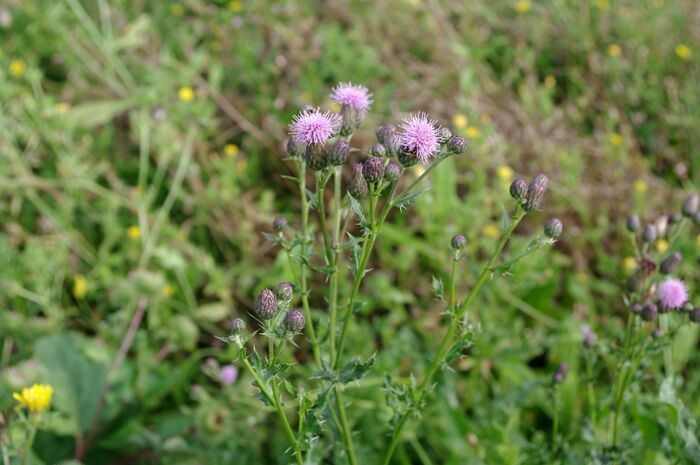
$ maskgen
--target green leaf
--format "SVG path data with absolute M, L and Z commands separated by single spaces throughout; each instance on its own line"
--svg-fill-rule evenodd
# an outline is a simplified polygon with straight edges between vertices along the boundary
M 64 119 L 68 124 L 81 127 L 87 129 L 94 128 L 109 122 L 121 113 L 123 113 L 134 106 L 134 102 L 128 100 L 111 100 L 87 102 L 76 106 L 64 115 Z
M 394 201 L 394 206 L 402 210 L 409 205 L 420 195 L 431 188 L 429 186 L 422 189 L 406 194 L 402 195 L 401 197 Z
M 432 280 L 432 289 L 434 296 L 434 300 L 444 300 L 444 286 L 443 281 L 439 278 L 433 275 Z
M 213 303 L 205 304 L 198 307 L 194 316 L 196 320 L 210 322 L 219 322 L 225 319 L 229 314 L 229 306 L 222 302 L 215 302 Z
M 369 228 L 369 224 L 364 213 L 364 210 L 361 203 L 351 195 L 347 194 L 350 199 L 352 209 L 357 216 L 360 222 L 360 224 L 364 231 L 367 231 Z
M 510 228 L 511 224 L 511 218 L 509 213 L 507 209 L 503 205 L 502 210 L 502 217 L 503 231 L 507 231 Z

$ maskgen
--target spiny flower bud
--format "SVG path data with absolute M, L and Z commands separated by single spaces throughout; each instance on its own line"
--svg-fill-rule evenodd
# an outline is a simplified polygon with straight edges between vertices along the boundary
M 386 150 L 384 146 L 380 144 L 374 144 L 369 150 L 368 152 L 370 156 L 377 157 L 382 157 L 386 156 Z
M 684 216 L 689 218 L 693 216 L 698 210 L 700 203 L 700 197 L 696 194 L 692 194 L 686 198 L 682 205 L 681 211 Z
M 385 168 L 384 177 L 385 180 L 391 183 L 397 182 L 400 177 L 401 173 L 401 169 L 398 164 L 393 162 L 389 162 Z
M 382 143 L 386 150 L 386 156 L 390 157 L 391 156 L 400 155 L 401 145 L 401 136 L 396 132 L 394 132 L 386 135 L 384 140 Z
M 298 310 L 290 310 L 285 317 L 283 323 L 285 329 L 291 333 L 295 334 L 301 332 L 305 325 L 305 318 L 302 312 Z
M 641 226 L 641 221 L 639 216 L 635 214 L 632 214 L 627 217 L 626 223 L 626 227 L 629 232 L 635 233 L 640 230 Z
M 552 239 L 557 239 L 561 234 L 563 230 L 563 225 L 561 221 L 557 218 L 550 218 L 545 224 L 544 228 L 544 232 L 546 236 Z
M 411 151 L 404 147 L 401 147 L 398 152 L 398 159 L 401 164 L 404 168 L 408 168 L 418 163 L 419 159 L 416 153 Z
M 289 138 L 287 142 L 287 153 L 290 158 L 296 158 L 304 156 L 304 146 L 293 138 Z
M 277 301 L 274 292 L 270 289 L 263 289 L 257 297 L 255 305 L 255 312 L 258 317 L 263 320 L 268 320 L 274 317 L 277 310 Z
M 277 299 L 285 301 L 289 301 L 293 297 L 294 289 L 293 285 L 288 282 L 282 282 L 276 288 L 275 292 Z
M 347 188 L 348 191 L 351 196 L 357 199 L 361 198 L 367 195 L 369 188 L 367 183 L 362 174 L 363 165 L 359 163 L 355 163 L 352 168 L 353 172 Z
M 396 126 L 389 124 L 379 125 L 376 130 L 376 134 L 377 140 L 380 144 L 384 144 L 387 140 L 387 136 L 392 135 L 397 133 Z
M 657 266 L 655 262 L 647 256 L 644 256 L 639 264 L 639 269 L 645 277 L 649 276 L 656 270 Z
M 351 134 L 361 125 L 364 118 L 364 115 L 353 107 L 344 104 L 340 112 L 342 119 L 342 124 L 340 134 L 346 136 Z
M 536 210 L 540 207 L 545 193 L 547 189 L 548 179 L 544 174 L 539 174 L 533 178 L 533 179 L 528 187 L 527 193 L 525 197 L 524 207 L 526 211 L 531 211 Z
M 657 327 L 651 330 L 651 336 L 656 339 L 658 339 L 664 336 L 664 332 L 662 328 Z
M 520 202 L 525 196 L 527 192 L 528 187 L 526 182 L 522 179 L 515 179 L 510 186 L 510 193 L 511 197 Z
M 284 231 L 288 225 L 288 223 L 286 219 L 282 217 L 276 217 L 273 221 L 272 225 L 275 232 L 280 233 Z
M 319 143 L 312 143 L 307 145 L 305 153 L 305 159 L 307 166 L 316 171 L 325 169 L 328 165 L 328 159 L 324 145 Z
M 679 252 L 674 252 L 663 260 L 660 265 L 660 269 L 661 273 L 665 274 L 669 274 L 673 273 L 677 270 L 679 266 L 682 261 L 682 254 Z
M 556 368 L 552 376 L 552 382 L 556 384 L 562 383 L 566 378 L 568 374 L 569 368 L 567 363 L 561 362 Z
M 597 340 L 597 336 L 589 326 L 584 324 L 581 328 L 582 336 L 582 341 L 585 348 L 591 348 L 595 346 Z
M 244 321 L 240 318 L 235 318 L 231 321 L 230 326 L 230 331 L 232 335 L 239 335 L 244 333 L 246 329 L 246 325 Z
M 629 277 L 626 284 L 626 288 L 628 292 L 638 292 L 642 290 L 642 286 L 644 282 L 644 277 L 643 273 L 638 269 L 633 275 Z
M 438 129 L 437 134 L 438 141 L 441 145 L 445 143 L 452 137 L 452 133 L 449 128 L 443 127 L 442 127 Z
M 369 157 L 363 164 L 362 172 L 365 179 L 368 183 L 377 183 L 383 178 L 384 172 L 384 162 L 380 158 L 376 157 Z
M 635 303 L 631 305 L 630 309 L 633 314 L 639 314 L 641 313 L 643 308 L 642 304 L 638 303 Z
M 645 304 L 642 308 L 640 315 L 643 320 L 649 322 L 655 321 L 658 315 L 658 306 L 654 303 L 650 302 Z
M 657 230 L 655 226 L 651 224 L 649 224 L 644 227 L 642 234 L 642 240 L 646 243 L 652 243 L 656 241 L 657 237 Z
M 336 166 L 340 166 L 346 163 L 349 157 L 350 150 L 350 146 L 348 142 L 344 140 L 338 140 L 332 147 L 328 153 L 327 158 L 330 165 Z
M 690 313 L 690 319 L 691 321 L 696 323 L 700 323 L 700 307 L 693 309 Z
M 454 154 L 460 154 L 464 152 L 467 148 L 468 144 L 467 140 L 464 137 L 455 135 L 450 138 L 447 143 L 447 147 L 450 152 Z
M 466 246 L 467 242 L 467 240 L 465 236 L 461 234 L 459 234 L 452 237 L 451 242 L 452 247 L 456 250 L 460 250 Z

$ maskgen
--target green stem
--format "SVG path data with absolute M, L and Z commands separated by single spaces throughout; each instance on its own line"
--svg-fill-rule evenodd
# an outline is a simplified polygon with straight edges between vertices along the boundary
M 673 357 L 672 350 L 672 346 L 670 343 L 664 345 L 663 352 L 664 364 L 666 376 L 672 378 L 674 375 Z M 669 313 L 660 315 L 659 319 L 660 327 L 665 335 L 669 334 Z
M 345 448 L 348 455 L 348 459 L 351 465 L 356 465 L 356 459 L 352 440 L 351 431 L 344 406 L 344 404 L 339 386 L 336 384 L 334 387 L 334 396 L 339 415 L 341 431 Z
M 557 436 L 558 438 L 559 422 L 560 398 L 559 386 L 555 384 L 554 388 L 554 410 L 553 419 L 552 440 L 555 445 L 554 447 L 556 451 Z
M 31 451 L 36 435 L 38 428 L 38 421 L 35 414 L 30 413 L 31 423 L 30 430 L 22 457 L 22 465 L 27 465 L 29 462 L 30 451 Z
M 587 386 L 588 396 L 588 406 L 589 406 L 591 422 L 593 434 L 593 443 L 596 447 L 597 439 L 597 408 L 594 387 L 593 366 L 593 362 L 591 359 L 591 354 L 586 353 L 585 356 L 585 361 L 588 380 Z

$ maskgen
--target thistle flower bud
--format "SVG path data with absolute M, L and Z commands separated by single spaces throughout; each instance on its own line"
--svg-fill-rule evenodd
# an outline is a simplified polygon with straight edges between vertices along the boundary
M 638 303 L 635 303 L 631 305 L 630 309 L 632 313 L 637 315 L 641 313 L 643 308 L 642 304 Z
M 451 244 L 452 248 L 456 250 L 460 250 L 464 248 L 467 244 L 467 240 L 465 236 L 461 234 L 460 234 L 453 236 L 451 240 Z
M 339 166 L 344 165 L 347 161 L 349 157 L 350 150 L 350 146 L 348 142 L 344 140 L 338 140 L 332 147 L 328 152 L 327 156 L 327 160 L 329 164 L 335 166 Z
M 561 234 L 563 230 L 563 225 L 561 221 L 557 218 L 550 218 L 545 224 L 544 228 L 544 232 L 546 236 L 552 239 L 557 239 Z
M 240 318 L 235 318 L 231 321 L 230 325 L 230 329 L 231 335 L 239 335 L 244 333 L 246 329 L 246 326 L 244 321 Z
M 283 217 L 276 217 L 273 221 L 272 225 L 275 232 L 280 233 L 284 231 L 287 228 L 288 224 L 287 220 Z
M 303 145 L 293 138 L 289 138 L 287 142 L 287 153 L 290 158 L 298 158 L 304 156 L 304 149 Z
M 640 315 L 643 320 L 649 322 L 655 321 L 658 315 L 658 306 L 654 303 L 650 302 L 643 305 Z
M 460 154 L 464 152 L 467 148 L 468 144 L 467 140 L 464 137 L 455 135 L 450 138 L 447 143 L 447 147 L 450 152 L 454 154 Z
M 381 144 L 385 144 L 388 136 L 393 135 L 397 133 L 396 126 L 389 124 L 379 125 L 376 130 L 376 135 L 377 141 Z
M 373 157 L 381 157 L 379 158 L 386 156 L 386 150 L 384 146 L 380 144 L 375 144 L 369 149 L 368 154 Z
M 664 332 L 662 328 L 657 327 L 651 330 L 651 336 L 656 339 L 662 338 L 664 336 Z
M 654 223 L 655 227 L 656 227 L 657 237 L 663 237 L 666 235 L 669 223 L 668 216 L 664 215 L 658 217 Z
M 700 210 L 692 215 L 692 219 L 695 225 L 700 225 Z
M 567 363 L 561 362 L 556 368 L 552 376 L 552 382 L 555 384 L 559 384 L 563 382 L 566 378 L 568 374 L 569 368 Z
M 686 198 L 682 205 L 681 212 L 685 217 L 690 218 L 697 212 L 700 205 L 700 197 L 696 194 L 692 194 Z
M 639 264 L 639 269 L 643 275 L 643 276 L 648 277 L 656 270 L 657 266 L 653 260 L 646 256 L 644 256 Z
M 690 313 L 690 319 L 691 321 L 696 323 L 700 323 L 700 307 L 693 309 Z
M 645 243 L 649 244 L 655 242 L 657 238 L 657 230 L 655 226 L 651 224 L 647 224 L 644 228 L 642 234 L 642 239 Z
M 382 143 L 386 150 L 386 157 L 396 156 L 400 156 L 401 146 L 401 137 L 399 133 L 396 132 L 386 135 L 384 142 Z
M 548 179 L 544 174 L 539 174 L 533 178 L 533 179 L 528 187 L 527 193 L 525 197 L 524 207 L 526 211 L 531 211 L 536 210 L 540 207 L 545 193 L 547 189 Z
M 660 266 L 660 270 L 662 274 L 669 274 L 673 273 L 677 270 L 679 266 L 682 261 L 682 254 L 679 252 L 674 252 L 667 257 L 661 262 Z
M 404 168 L 408 168 L 418 163 L 419 159 L 416 153 L 411 151 L 404 147 L 401 147 L 398 152 L 398 159 L 401 164 Z
M 292 284 L 288 282 L 283 282 L 277 285 L 275 292 L 277 299 L 285 301 L 289 301 L 293 296 L 294 292 L 294 288 Z
M 393 183 L 398 181 L 400 177 L 401 173 L 401 169 L 399 165 L 393 162 L 389 162 L 385 168 L 384 179 L 388 182 Z
M 368 183 L 377 183 L 383 178 L 384 172 L 384 162 L 380 158 L 376 157 L 369 157 L 363 164 L 362 172 L 365 179 Z
M 305 161 L 307 165 L 312 169 L 316 171 L 325 169 L 328 165 L 329 160 L 326 154 L 325 146 L 322 144 L 316 143 L 312 143 L 307 145 L 305 153 Z
M 597 337 L 595 333 L 588 325 L 584 325 L 581 327 L 583 347 L 591 349 L 590 348 L 594 347 L 597 341 Z
M 510 186 L 510 193 L 511 197 L 520 202 L 525 196 L 527 192 L 528 187 L 526 182 L 522 179 L 515 179 Z
M 629 277 L 627 281 L 626 286 L 627 291 L 631 293 L 638 292 L 642 290 L 642 286 L 644 282 L 644 276 L 638 269 L 633 275 Z
M 437 130 L 437 138 L 439 143 L 442 144 L 446 143 L 452 136 L 452 133 L 449 128 L 443 127 L 442 127 Z
M 355 163 L 352 168 L 353 172 L 347 188 L 349 194 L 353 197 L 357 199 L 361 198 L 367 195 L 369 188 L 367 183 L 363 176 L 363 165 L 359 163 Z
M 343 105 L 343 106 L 340 112 L 342 119 L 342 124 L 340 134 L 346 136 L 351 134 L 361 125 L 365 115 L 352 106 L 347 105 Z
M 283 323 L 284 328 L 291 333 L 295 334 L 301 332 L 305 325 L 305 318 L 302 312 L 298 310 L 290 310 L 285 317 Z
M 635 214 L 632 214 L 627 217 L 626 223 L 626 227 L 629 232 L 635 233 L 640 230 L 641 226 L 641 221 L 639 216 Z
M 277 311 L 277 301 L 274 292 L 270 289 L 263 289 L 258 296 L 255 303 L 255 313 L 261 320 L 268 320 L 274 317 L 274 316 Z

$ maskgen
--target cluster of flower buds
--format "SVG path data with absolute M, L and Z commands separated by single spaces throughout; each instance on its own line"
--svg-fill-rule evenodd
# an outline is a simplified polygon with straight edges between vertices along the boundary
M 282 334 L 293 335 L 301 332 L 305 324 L 305 318 L 302 312 L 295 310 L 288 310 L 294 295 L 294 288 L 292 284 L 288 282 L 279 283 L 275 290 L 267 288 L 262 290 L 258 295 L 256 299 L 254 310 L 255 315 L 263 322 L 270 321 L 274 327 L 276 321 L 277 323 L 281 317 L 282 321 L 278 328 Z
M 541 205 L 548 186 L 548 177 L 543 174 L 537 174 L 528 185 L 523 179 L 517 179 L 512 182 L 510 188 L 510 195 L 521 204 L 525 211 L 531 211 L 538 210 Z

